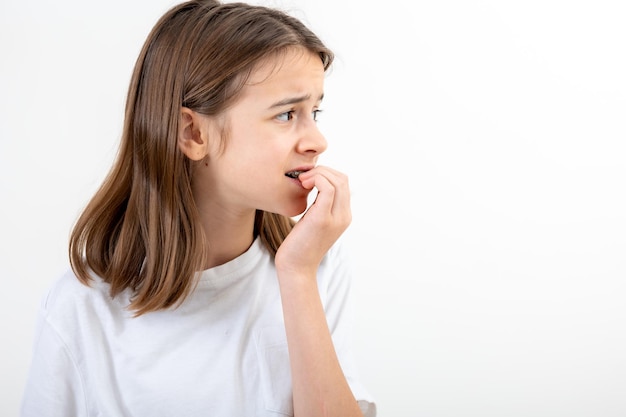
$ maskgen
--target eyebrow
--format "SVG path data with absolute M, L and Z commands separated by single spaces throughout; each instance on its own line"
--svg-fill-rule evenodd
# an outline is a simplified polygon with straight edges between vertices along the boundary
M 269 107 L 270 109 L 287 105 L 299 103 L 310 99 L 311 95 L 309 94 L 308 94 L 300 96 L 287 98 L 279 101 L 273 104 Z M 318 101 L 322 101 L 325 94 L 321 94 L 318 99 Z

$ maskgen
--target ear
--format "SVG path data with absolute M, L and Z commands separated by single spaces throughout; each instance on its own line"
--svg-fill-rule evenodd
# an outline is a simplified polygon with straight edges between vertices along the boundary
M 178 145 L 181 151 L 191 160 L 198 161 L 202 159 L 207 155 L 208 151 L 207 123 L 203 116 L 196 112 L 186 107 L 182 107 L 180 115 L 179 126 Z

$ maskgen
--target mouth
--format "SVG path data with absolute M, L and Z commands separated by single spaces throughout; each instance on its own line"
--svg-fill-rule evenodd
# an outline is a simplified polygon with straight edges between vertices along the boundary
M 292 178 L 297 179 L 299 175 L 306 171 L 295 170 L 293 171 L 292 171 L 285 173 L 285 176 Z
M 301 174 L 309 170 L 307 169 L 303 169 L 301 170 L 295 170 L 285 173 L 285 176 L 295 179 L 297 179 L 299 176 Z

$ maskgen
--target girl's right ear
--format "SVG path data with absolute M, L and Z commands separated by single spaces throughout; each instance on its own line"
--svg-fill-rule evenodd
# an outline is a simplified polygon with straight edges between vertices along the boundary
M 191 160 L 198 161 L 202 159 L 207 155 L 208 151 L 207 123 L 203 116 L 188 108 L 182 106 L 181 110 L 179 124 L 178 145 L 181 151 Z

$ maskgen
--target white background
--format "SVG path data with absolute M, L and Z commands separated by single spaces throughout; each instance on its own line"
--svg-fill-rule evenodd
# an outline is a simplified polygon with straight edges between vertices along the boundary
M 264 4 L 282 7 L 305 21 L 338 54 L 335 66 L 328 78 L 321 128 L 331 144 L 324 162 L 351 175 L 354 221 L 347 234 L 355 257 L 356 350 L 364 381 L 378 401 L 380 417 L 541 416 L 626 417 L 626 10 L 621 1 L 528 1 L 466 0 L 371 2 L 322 0 L 282 0 Z M 66 268 L 66 243 L 71 224 L 103 178 L 115 154 L 121 128 L 124 99 L 134 61 L 151 26 L 175 2 L 164 0 L 81 2 L 76 0 L 1 2 L 0 15 L 0 277 L 2 281 L 0 364 L 0 416 L 16 416 L 29 361 L 35 315 L 42 291 Z

